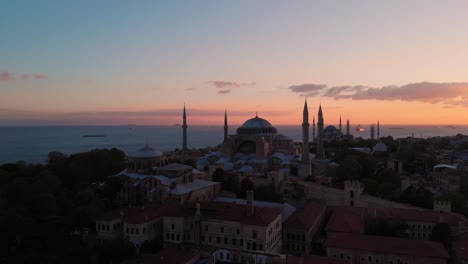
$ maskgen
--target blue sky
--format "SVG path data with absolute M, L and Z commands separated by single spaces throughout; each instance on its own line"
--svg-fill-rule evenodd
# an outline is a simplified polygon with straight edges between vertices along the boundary
M 41 119 L 54 114 L 108 111 L 128 112 L 179 108 L 185 101 L 189 107 L 208 110 L 229 108 L 234 110 L 247 109 L 252 112 L 261 111 L 282 123 L 300 107 L 301 96 L 287 88 L 295 85 L 312 84 L 323 84 L 328 86 L 362 86 L 377 88 L 427 82 L 439 84 L 440 89 L 448 89 L 447 83 L 463 83 L 467 81 L 468 53 L 467 1 L 273 1 L 3 1 L 0 13 L 0 69 L 1 109 L 44 114 Z M 439 100 L 440 92 L 431 100 L 397 101 L 405 109 L 423 108 L 441 116 L 441 121 L 455 122 L 466 110 L 466 90 L 462 88 L 442 102 L 450 102 L 450 109 Z M 367 123 L 379 116 L 364 116 L 365 108 L 378 103 L 384 109 L 380 115 L 384 116 L 396 102 L 380 97 L 357 102 L 350 99 L 338 100 L 315 94 L 310 100 L 316 105 L 321 102 L 329 106 L 329 112 L 333 118 L 346 111 Z M 217 87 L 214 81 L 232 82 L 240 85 Z M 147 122 L 174 122 L 156 118 Z M 420 121 L 422 114 L 413 116 L 415 124 Z M 15 112 L 14 119 L 27 118 Z M 200 117 L 199 122 L 210 123 L 209 119 Z M 133 122 L 123 115 L 122 123 Z

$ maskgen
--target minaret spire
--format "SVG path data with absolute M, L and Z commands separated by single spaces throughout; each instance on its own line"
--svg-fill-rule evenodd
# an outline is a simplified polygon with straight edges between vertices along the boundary
M 187 121 L 185 104 L 184 102 L 183 113 L 183 126 L 182 124 L 183 131 L 183 135 L 182 158 L 182 162 L 184 162 L 186 161 L 187 147 Z
M 377 140 L 380 140 L 380 128 L 379 121 L 378 119 L 377 126 Z
M 349 119 L 347 119 L 346 130 L 346 135 L 349 136 L 350 134 L 350 123 Z
M 227 111 L 225 108 L 224 123 L 224 141 L 226 141 L 228 137 L 228 126 L 227 115 Z
M 318 127 L 317 144 L 317 157 L 320 158 L 325 158 L 323 144 L 323 139 L 324 121 L 323 114 L 321 106 L 321 103 L 319 106 L 318 116 L 317 129 Z
M 339 123 L 339 131 L 341 134 L 342 130 L 342 123 L 341 116 L 340 114 Z
M 313 123 L 312 134 L 313 132 L 312 137 L 313 137 L 312 140 L 314 143 L 316 139 L 316 127 L 315 116 L 313 116 Z
M 299 169 L 298 173 L 300 178 L 305 178 L 311 176 L 311 166 L 309 150 L 309 116 L 308 112 L 307 99 L 305 99 L 304 107 L 303 112 L 302 135 L 302 147 L 303 145 L 302 153 L 301 162 L 298 169 Z

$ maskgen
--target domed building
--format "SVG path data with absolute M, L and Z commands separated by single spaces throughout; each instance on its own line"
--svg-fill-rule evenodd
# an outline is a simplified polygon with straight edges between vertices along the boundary
M 128 170 L 132 172 L 147 174 L 153 173 L 153 167 L 159 167 L 167 165 L 168 163 L 167 157 L 160 151 L 154 148 L 147 144 L 145 146 L 133 152 L 127 153 L 128 163 Z
M 217 196 L 220 190 L 220 183 L 204 180 L 207 178 L 205 174 L 187 165 L 175 163 L 169 163 L 167 156 L 160 151 L 146 144 L 145 146 L 135 151 L 127 153 L 128 167 L 113 177 L 119 177 L 121 181 L 120 200 L 121 204 L 138 205 L 155 202 L 163 202 L 168 199 L 177 201 L 181 203 L 208 200 Z
M 289 161 L 299 154 L 299 149 L 294 143 L 292 139 L 279 133 L 275 127 L 267 120 L 256 116 L 244 122 L 236 131 L 236 135 L 228 135 L 227 122 L 227 115 L 225 115 L 225 131 L 224 140 L 222 144 L 222 150 L 223 160 L 230 163 L 239 164 L 246 164 L 254 168 L 256 172 L 262 173 L 273 170 L 278 170 L 282 168 L 285 163 L 289 166 Z M 235 166 L 234 169 L 240 169 Z
M 323 132 L 323 140 L 326 142 L 332 142 L 330 141 L 341 139 L 342 135 L 342 134 L 339 129 L 332 125 L 330 125 L 326 127 Z
M 387 152 L 387 147 L 384 143 L 380 142 L 378 142 L 372 149 L 372 151 L 373 153 L 380 152 L 382 153 Z

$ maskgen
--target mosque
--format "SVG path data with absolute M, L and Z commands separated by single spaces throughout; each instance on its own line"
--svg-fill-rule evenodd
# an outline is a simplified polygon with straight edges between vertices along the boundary
M 231 171 L 235 172 L 240 176 L 260 176 L 272 171 L 281 171 L 290 176 L 291 169 L 295 168 L 299 177 L 304 178 L 312 175 L 312 159 L 324 159 L 323 142 L 324 129 L 323 128 L 323 113 L 320 105 L 318 120 L 317 155 L 309 153 L 308 147 L 303 149 L 290 138 L 278 132 L 277 128 L 272 125 L 269 121 L 256 115 L 252 118 L 247 120 L 237 129 L 235 134 L 229 134 L 228 121 L 228 117 L 226 111 L 224 117 L 224 138 L 219 151 L 208 153 L 197 161 L 197 168 L 201 170 L 206 167 L 215 165 L 222 168 L 226 171 Z M 309 115 L 307 101 L 305 101 L 303 112 L 302 135 L 302 146 L 309 146 Z

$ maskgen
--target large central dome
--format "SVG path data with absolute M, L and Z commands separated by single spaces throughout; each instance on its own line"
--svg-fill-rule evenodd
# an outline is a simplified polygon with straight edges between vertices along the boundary
M 237 129 L 237 134 L 277 134 L 277 132 L 276 128 L 272 126 L 272 124 L 268 121 L 257 116 L 255 116 L 255 117 L 248 120 L 244 122 L 244 123 L 241 127 Z

